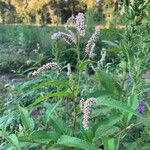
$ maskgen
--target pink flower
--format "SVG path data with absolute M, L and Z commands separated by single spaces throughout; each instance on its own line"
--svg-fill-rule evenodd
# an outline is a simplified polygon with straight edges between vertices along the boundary
M 51 39 L 56 39 L 57 40 L 62 39 L 67 43 L 71 45 L 72 44 L 76 44 L 76 40 L 75 36 L 72 35 L 74 34 L 69 34 L 62 32 L 56 32 L 58 33 L 54 33 L 51 37 Z
M 51 63 L 46 63 L 48 64 L 41 66 L 43 67 L 38 68 L 37 70 L 32 73 L 32 76 L 36 76 L 49 69 L 53 69 L 59 71 L 57 72 L 61 72 L 61 68 L 60 67 L 57 63 L 53 62 Z
M 76 26 L 78 31 L 80 35 L 80 36 L 84 36 L 85 34 L 85 17 L 83 13 L 78 13 L 78 14 L 75 19 L 76 19 Z
M 80 104 L 83 111 L 83 123 L 82 121 L 83 127 L 85 130 L 89 128 L 88 123 L 89 125 L 90 111 L 91 107 L 96 104 L 96 99 L 94 98 L 91 98 L 87 99 L 84 103 L 83 98 L 80 102 Z
M 89 58 L 93 58 L 94 55 L 95 57 L 94 51 L 96 40 L 97 40 L 100 33 L 100 30 L 98 29 L 96 29 L 92 36 L 90 38 L 86 46 L 85 51 L 89 56 Z

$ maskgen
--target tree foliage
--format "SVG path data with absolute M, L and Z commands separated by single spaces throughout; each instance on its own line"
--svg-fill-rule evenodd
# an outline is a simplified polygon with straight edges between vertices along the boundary
M 49 24 L 64 23 L 71 15 L 75 15 L 79 12 L 84 12 L 88 10 L 94 10 L 97 14 L 102 12 L 101 11 L 102 9 L 106 19 L 110 23 L 113 18 L 114 14 L 113 12 L 117 11 L 118 4 L 118 0 L 67 0 L 38 0 L 40 1 L 34 0 L 1 0 L 0 3 L 0 22 L 3 23 L 24 23 L 31 24 L 29 23 L 44 24 Z

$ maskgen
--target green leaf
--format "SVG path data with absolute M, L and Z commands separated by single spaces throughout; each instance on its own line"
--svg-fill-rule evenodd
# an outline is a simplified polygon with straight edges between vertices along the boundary
M 107 138 L 109 139 L 105 138 L 103 139 L 104 145 L 104 149 L 107 150 L 116 150 L 115 145 L 115 139 L 113 138 Z
M 70 93 L 66 92 L 62 92 L 64 91 L 60 92 L 57 92 L 48 94 L 44 96 L 37 99 L 30 105 L 28 106 L 33 106 L 38 104 L 42 102 L 46 99 L 54 97 L 67 97 L 71 98 L 72 97 Z
M 60 148 L 49 148 L 46 150 L 63 150 Z
M 108 150 L 115 150 L 115 140 L 116 139 L 112 138 L 108 140 Z
M 150 88 L 145 88 L 137 95 L 140 95 L 146 92 L 150 91 Z
M 150 150 L 150 145 L 146 145 L 140 148 L 142 150 Z
M 49 122 L 51 125 L 55 130 L 57 132 L 61 134 L 67 134 L 69 129 L 68 128 L 68 124 L 65 123 L 62 119 L 57 117 L 51 116 Z
M 42 83 L 37 86 L 34 88 L 32 89 L 35 90 L 49 86 L 49 85 L 62 86 L 69 88 L 71 87 L 65 82 L 59 81 L 47 81 L 49 82 Z
M 105 90 L 97 90 L 95 91 L 91 93 L 90 93 L 83 98 L 87 99 L 91 97 L 96 97 L 94 98 L 101 96 L 105 96 L 110 95 L 110 92 L 109 92 Z
M 79 66 L 81 72 L 82 71 L 83 71 L 86 66 L 87 65 L 91 63 L 94 63 L 94 61 L 88 60 L 84 60 L 86 61 L 82 61 Z
M 31 136 L 33 140 L 38 141 L 43 141 L 48 142 L 53 141 L 57 141 L 60 136 L 61 135 L 56 132 L 50 131 L 52 132 L 48 132 L 41 130 L 37 130 L 39 131 L 34 131 Z
M 128 101 L 128 106 L 134 110 L 136 110 L 138 103 L 138 99 L 136 94 L 133 94 Z M 128 113 L 127 116 L 127 123 L 129 123 L 133 115 L 133 113 Z
M 115 43 L 111 41 L 106 40 L 102 40 L 102 42 L 112 47 L 118 48 L 118 44 Z
M 94 135 L 93 131 L 89 129 L 87 130 L 85 130 L 81 131 L 81 138 L 89 142 L 92 142 Z
M 15 148 L 13 149 L 20 150 L 21 150 L 17 136 L 14 134 L 10 134 L 7 138 L 6 136 L 6 140 Z
M 146 114 L 148 119 L 150 119 L 150 107 L 146 102 L 145 104 L 147 108 L 147 113 Z
M 90 150 L 101 150 L 97 148 L 94 144 L 90 143 L 78 138 L 65 135 L 63 135 L 59 138 L 61 139 L 58 139 L 57 144 L 64 145 L 68 147 L 79 148 L 79 149 Z
M 116 94 L 118 92 L 119 86 L 119 85 L 116 81 L 111 74 L 107 73 L 104 71 L 99 69 L 98 71 L 97 69 L 97 78 L 100 82 L 103 88 L 105 88 L 106 91 L 112 94 Z
M 98 97 L 97 100 L 97 105 L 102 105 L 110 107 L 121 110 L 122 111 L 130 113 L 137 116 L 138 117 L 142 119 L 145 119 L 145 117 L 136 111 L 131 108 L 126 104 L 121 102 L 122 101 L 113 100 L 115 99 L 110 99 L 106 97 Z
M 26 130 L 30 132 L 32 132 L 34 129 L 34 122 L 32 118 L 31 118 L 27 109 L 22 107 L 20 107 L 21 119 L 22 124 L 25 129 Z
M 47 110 L 46 111 L 44 117 L 43 117 L 45 122 L 47 123 L 49 121 L 50 117 L 53 113 L 57 107 L 58 107 L 61 102 L 62 101 L 59 101 L 55 104 L 48 104 Z
M 11 123 L 13 119 L 13 115 L 12 114 L 8 114 L 8 116 L 4 116 L 0 118 L 0 126 L 1 132 L 2 136 L 1 134 L 2 138 L 5 138 L 7 135 L 7 125 L 8 127 Z
M 96 138 L 100 137 L 105 129 L 108 128 L 113 127 L 113 125 L 114 125 L 118 122 L 122 120 L 123 116 L 124 115 L 114 115 L 106 119 L 100 120 L 100 122 L 95 125 L 93 129 L 96 130 L 95 134 L 95 138 Z
M 21 150 L 26 150 L 27 148 L 31 150 L 32 150 L 36 148 L 38 147 L 36 146 L 39 146 L 38 142 L 36 143 L 32 143 L 32 141 L 28 142 L 22 141 L 18 144 L 20 144 Z M 31 138 L 30 139 L 31 141 Z
M 7 125 L 8 121 L 7 120 L 3 123 L 2 132 L 2 138 L 5 138 L 7 134 L 7 133 L 6 129 L 8 124 Z
M 13 119 L 13 114 L 9 114 L 6 116 L 4 116 L 0 118 L 0 129 L 2 129 L 5 122 L 7 122 L 7 125 L 11 123 Z
M 100 117 L 105 115 L 105 116 L 109 114 L 110 112 L 111 114 L 111 108 L 106 107 L 102 107 L 104 108 L 94 109 L 92 111 L 90 119 L 91 118 Z
M 110 136 L 119 131 L 119 128 L 114 126 L 110 127 L 107 127 L 98 131 L 100 132 L 97 134 L 97 132 L 93 140 L 96 141 L 96 140 L 105 138 Z M 99 133 L 100 133 L 100 134 L 99 135 Z
M 67 52 L 71 52 L 69 51 L 76 52 L 76 48 L 68 48 L 64 51 Z

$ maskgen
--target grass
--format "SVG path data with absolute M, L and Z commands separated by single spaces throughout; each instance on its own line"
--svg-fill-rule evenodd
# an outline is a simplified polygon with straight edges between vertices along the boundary
M 72 60 L 73 52 L 68 52 L 68 51 L 70 47 L 62 42 L 61 42 L 58 46 L 56 42 L 51 40 L 50 38 L 52 34 L 53 33 L 58 31 L 59 30 L 63 31 L 65 29 L 61 27 L 63 26 L 56 27 L 58 26 L 47 26 L 39 27 L 41 26 L 23 25 L 0 25 L 0 72 L 9 72 L 12 70 L 18 71 L 21 67 L 24 70 L 31 67 L 35 66 L 35 67 L 40 65 L 40 63 L 44 63 L 55 59 L 55 55 L 56 51 L 55 49 L 57 49 L 60 57 L 57 61 L 62 62 L 69 62 Z M 110 29 L 101 29 L 101 33 L 97 46 L 96 50 L 98 54 L 99 54 L 104 45 L 105 44 L 101 42 L 101 39 L 106 40 L 115 41 L 119 41 L 121 36 L 120 35 L 123 31 L 123 29 L 117 28 L 119 29 L 112 28 Z M 92 33 L 93 32 L 87 32 L 87 36 L 82 41 L 81 45 L 81 49 L 85 49 L 84 45 L 88 40 Z M 37 49 L 37 44 L 39 44 L 40 48 L 38 52 L 38 54 L 34 53 Z M 40 55 L 43 58 L 39 58 Z

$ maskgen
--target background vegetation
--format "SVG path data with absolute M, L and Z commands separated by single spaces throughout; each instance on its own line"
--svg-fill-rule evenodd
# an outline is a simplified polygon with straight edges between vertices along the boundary
M 0 108 L 0 149 L 7 150 L 64 150 L 98 150 L 102 149 L 107 150 L 149 150 L 150 134 L 149 122 L 150 114 L 150 93 L 149 95 L 150 86 L 150 0 L 144 0 L 64 0 L 0 0 Z M 85 14 L 85 37 L 79 36 L 76 25 L 70 24 L 66 30 L 65 26 L 68 19 L 72 15 L 76 16 L 79 12 Z M 89 128 L 85 131 L 82 123 L 84 114 L 80 106 L 80 100 L 84 99 L 85 102 L 91 98 L 96 99 L 96 105 L 92 106 L 90 115 Z M 78 44 L 70 45 L 61 40 L 52 40 L 50 36 L 59 31 L 67 33 L 69 29 L 76 34 Z M 100 34 L 97 38 L 96 45 L 94 50 L 95 58 L 89 58 L 85 51 L 87 42 L 95 31 L 95 27 L 100 29 Z M 55 70 L 49 70 L 36 77 L 32 77 L 32 72 L 50 62 L 56 62 L 61 66 L 62 70 L 59 75 Z M 68 63 L 71 67 L 71 73 L 68 72 Z

